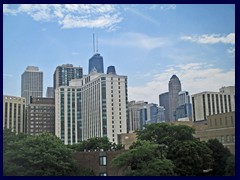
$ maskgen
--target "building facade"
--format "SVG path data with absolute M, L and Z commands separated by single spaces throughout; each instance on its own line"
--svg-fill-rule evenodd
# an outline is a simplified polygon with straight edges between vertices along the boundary
M 132 101 L 128 103 L 128 126 L 129 132 L 135 131 L 136 130 L 140 130 L 141 128 L 141 123 L 140 110 L 143 109 L 143 108 L 147 103 L 143 101 L 137 101 L 139 102 L 133 101 Z
M 126 133 L 127 131 L 127 77 L 125 76 L 97 73 L 95 72 L 80 79 L 72 80 L 68 86 L 61 86 L 56 89 L 55 100 L 56 107 L 55 128 L 55 134 L 66 144 L 73 144 L 94 137 L 100 137 L 107 136 L 111 142 L 118 143 L 117 134 Z
M 9 96 L 5 95 L 3 97 L 3 130 L 4 128 L 11 129 L 15 132 L 18 133 L 24 133 L 25 131 L 25 116 L 26 98 L 22 97 Z
M 96 176 L 123 176 L 125 172 L 123 168 L 119 168 L 113 167 L 111 163 L 114 158 L 122 153 L 127 152 L 124 150 L 119 150 L 115 151 L 98 151 L 80 152 L 78 151 L 74 153 L 74 158 L 78 164 L 80 169 L 84 169 L 86 168 L 92 170 Z
M 46 96 L 48 98 L 54 98 L 54 88 L 52 87 L 47 87 Z
M 54 98 L 40 98 L 34 97 L 30 99 L 30 103 L 27 108 L 27 133 L 31 135 L 38 135 L 42 133 L 48 132 L 49 133 L 55 134 L 55 103 Z
M 235 111 L 235 94 L 226 93 L 220 92 L 204 92 L 200 93 L 192 95 L 192 107 L 193 117 L 193 121 L 196 121 L 207 120 L 207 116 L 217 114 Z
M 190 96 L 188 92 L 186 91 L 180 91 L 179 94 L 178 106 L 176 110 L 176 120 L 179 121 L 191 121 L 192 119 L 192 107 L 190 101 Z
M 210 139 L 219 139 L 217 140 L 223 144 L 223 145 L 229 149 L 232 154 L 235 154 L 235 111 L 231 112 L 223 113 L 212 115 L 207 116 L 207 128 L 200 130 L 198 129 L 195 131 L 196 135 L 195 133 L 196 138 L 198 138 L 202 141 L 207 141 Z
M 30 97 L 43 97 L 43 72 L 39 71 L 39 68 L 35 66 L 28 66 L 24 72 L 21 77 L 21 97 L 25 97 L 26 99 L 26 104 L 28 105 L 30 102 Z
M 169 122 L 170 121 L 169 112 L 169 92 L 166 92 L 159 95 L 159 106 L 163 106 L 165 110 L 164 113 L 164 118 L 166 122 Z
M 95 71 L 99 73 L 104 73 L 103 57 L 98 53 L 95 53 L 89 60 L 89 67 L 88 74 L 89 74 L 93 71 Z
M 157 104 L 151 103 L 147 104 L 145 104 L 144 107 L 140 109 L 140 129 L 144 129 L 144 125 L 147 124 L 158 123 L 166 121 L 162 118 L 164 118 L 164 109 L 161 105 L 160 108 Z
M 69 81 L 73 79 L 79 79 L 83 77 L 83 71 L 82 67 L 75 67 L 71 64 L 63 64 L 62 66 L 58 66 L 55 71 L 54 74 L 53 78 L 54 82 L 54 91 L 57 87 L 62 86 L 67 86 L 69 85 Z
M 171 121 L 175 121 L 176 119 L 176 108 L 177 108 L 179 103 L 178 102 L 179 99 L 178 94 L 181 90 L 181 83 L 179 79 L 176 75 L 173 75 L 170 80 L 168 85 L 169 87 L 169 120 Z

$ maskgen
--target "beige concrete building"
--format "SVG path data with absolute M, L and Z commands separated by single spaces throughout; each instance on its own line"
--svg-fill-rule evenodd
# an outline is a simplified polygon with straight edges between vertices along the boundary
M 25 132 L 25 112 L 26 102 L 26 98 L 22 97 L 9 96 L 5 95 L 3 97 L 3 128 L 11 129 L 17 133 L 21 133 Z
M 132 132 L 128 133 L 126 133 L 120 134 L 118 136 L 118 142 L 123 145 L 124 145 L 124 149 L 127 150 L 128 150 L 131 145 L 135 142 L 137 141 L 137 137 L 136 133 Z
M 198 138 L 202 141 L 207 141 L 210 139 L 218 139 L 223 145 L 229 149 L 232 154 L 235 154 L 235 112 L 229 112 L 227 113 L 218 114 L 214 115 L 211 115 L 207 117 L 207 124 L 204 128 L 196 130 L 196 138 Z
M 235 111 L 235 92 L 234 88 L 232 86 L 228 87 L 224 87 L 220 89 L 220 92 L 209 92 L 209 91 L 196 94 L 192 95 L 192 119 L 194 122 L 198 121 L 207 120 L 207 116 L 211 115 L 218 114 Z

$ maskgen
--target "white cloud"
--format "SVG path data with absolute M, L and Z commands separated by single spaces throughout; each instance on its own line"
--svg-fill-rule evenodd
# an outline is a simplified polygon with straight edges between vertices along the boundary
M 15 15 L 19 13 L 25 13 L 32 17 L 36 21 L 48 21 L 57 22 L 63 28 L 104 28 L 111 31 L 116 30 L 116 25 L 122 21 L 122 18 L 117 10 L 114 5 L 89 4 L 31 4 L 23 4 L 18 6 L 18 8 L 12 9 L 7 5 L 3 5 L 3 10 L 4 14 Z
M 235 47 L 229 47 L 231 48 L 227 49 L 227 52 L 232 55 L 235 56 Z
M 183 36 L 179 38 L 182 40 L 190 41 L 203 44 L 211 44 L 220 43 L 231 44 L 235 44 L 235 33 L 230 33 L 230 34 L 223 36 L 225 35 L 215 34 L 206 34 L 198 36 L 197 35 L 189 36 Z
M 121 35 L 120 36 L 113 39 L 105 39 L 101 40 L 102 43 L 114 46 L 122 46 L 131 47 L 135 47 L 143 49 L 150 50 L 161 47 L 167 44 L 168 43 L 167 39 L 160 37 L 152 37 L 144 34 L 138 33 L 129 32 Z
M 219 91 L 219 87 L 226 86 L 235 85 L 235 71 L 234 69 L 226 71 L 222 69 L 218 68 L 214 68 L 211 64 L 199 63 L 191 63 L 187 64 L 183 64 L 170 67 L 163 72 L 154 75 L 152 81 L 149 82 L 140 86 L 129 86 L 128 91 L 129 96 L 129 100 L 142 100 L 150 102 L 157 103 L 158 105 L 158 98 L 159 94 L 163 93 L 168 91 L 168 83 L 172 75 L 175 74 L 179 77 L 182 85 L 182 90 L 187 90 L 191 94 L 199 93 L 205 91 Z

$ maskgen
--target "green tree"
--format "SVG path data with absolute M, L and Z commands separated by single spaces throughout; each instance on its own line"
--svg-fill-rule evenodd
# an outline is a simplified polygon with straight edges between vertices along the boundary
M 110 142 L 108 138 L 106 137 L 95 137 L 81 142 L 77 144 L 71 145 L 69 145 L 70 148 L 78 151 L 91 150 L 97 150 L 104 149 L 105 151 L 111 149 L 118 150 L 123 149 L 123 146 L 120 144 L 117 145 L 117 144 Z
M 179 175 L 186 176 L 204 175 L 203 170 L 210 170 L 212 166 L 213 160 L 212 156 L 212 152 L 208 147 L 205 142 L 194 140 L 190 141 L 186 141 L 182 142 L 180 141 L 176 141 L 170 146 L 168 155 L 167 157 L 172 160 L 174 164 L 176 166 L 176 170 L 175 172 Z
M 232 155 L 228 157 L 226 161 L 225 175 L 228 176 L 235 176 L 235 157 L 236 156 Z
M 212 175 L 217 176 L 221 176 L 225 175 L 226 163 L 227 158 L 231 155 L 230 151 L 226 148 L 216 139 L 209 139 L 207 143 L 208 147 L 212 150 L 213 154 L 214 164 L 213 163 L 213 168 Z
M 212 164 L 213 164 L 212 151 L 208 147 L 205 142 L 201 142 L 195 139 L 193 135 L 196 131 L 194 129 L 188 126 L 184 125 L 177 125 L 166 123 L 157 123 L 145 125 L 145 129 L 137 131 L 137 136 L 139 140 L 149 140 L 154 143 L 156 143 L 160 146 L 164 143 L 168 148 L 167 154 L 166 158 L 172 161 L 176 168 L 174 172 L 178 175 L 204 175 L 202 170 L 211 170 Z
M 145 125 L 145 129 L 136 131 L 137 135 L 137 138 L 140 140 L 148 140 L 155 143 L 169 145 L 176 140 L 183 141 L 189 140 L 193 140 L 194 139 L 193 134 L 195 131 L 194 129 L 188 126 L 184 125 L 177 125 L 166 123 L 155 123 L 153 124 L 149 124 Z
M 174 175 L 174 167 L 173 163 L 169 160 L 166 159 L 161 156 L 162 153 L 159 148 L 159 145 L 148 141 L 142 141 L 134 144 L 129 151 L 127 151 L 119 155 L 115 158 L 112 161 L 112 166 L 119 168 L 125 172 L 125 175 L 138 176 L 153 176 L 170 175 Z
M 72 153 L 73 151 L 63 144 L 60 139 L 50 134 L 44 134 L 37 136 L 32 136 L 28 135 L 23 138 L 19 138 L 18 135 L 14 135 L 8 132 L 4 133 L 4 142 L 5 148 L 3 156 L 3 169 L 4 175 L 19 176 L 54 176 L 75 175 L 79 173 L 79 170 L 76 163 L 73 159 Z M 7 142 L 10 138 L 12 141 Z

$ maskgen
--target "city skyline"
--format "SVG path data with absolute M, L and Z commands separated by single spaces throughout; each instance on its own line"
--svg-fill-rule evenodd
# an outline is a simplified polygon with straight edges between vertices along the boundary
M 48 87 L 53 86 L 53 76 L 55 68 L 64 64 L 70 64 L 83 67 L 83 74 L 87 74 L 88 68 L 88 61 L 93 55 L 93 44 L 92 33 L 98 34 L 98 51 L 103 57 L 105 73 L 108 66 L 115 66 L 117 74 L 128 76 L 128 99 L 138 101 L 142 100 L 158 104 L 158 95 L 168 91 L 168 82 L 172 75 L 176 74 L 180 79 L 183 91 L 188 91 L 190 95 L 204 91 L 218 91 L 223 86 L 230 86 L 235 85 L 235 8 L 234 4 L 194 5 L 174 4 L 166 5 L 160 4 L 136 5 L 48 5 L 3 5 L 3 95 L 21 96 L 21 75 L 28 66 L 38 66 L 43 73 L 43 95 Z

